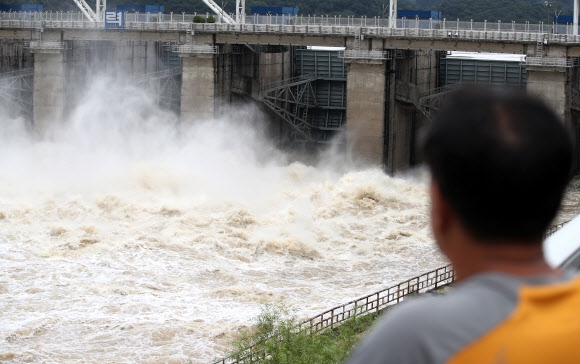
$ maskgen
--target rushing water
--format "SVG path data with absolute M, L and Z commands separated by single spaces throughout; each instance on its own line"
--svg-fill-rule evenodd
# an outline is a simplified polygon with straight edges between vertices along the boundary
M 183 362 L 206 363 L 224 354 L 231 338 L 259 312 L 261 303 L 284 301 L 297 308 L 303 318 L 444 264 L 429 235 L 426 188 L 419 180 L 390 178 L 377 169 L 340 168 L 329 158 L 316 167 L 291 162 L 261 137 L 259 118 L 251 109 L 237 111 L 235 120 L 200 121 L 177 133 L 173 117 L 151 106 L 152 101 L 139 89 L 114 90 L 99 82 L 87 94 L 100 96 L 86 99 L 66 122 L 41 143 L 31 138 L 19 120 L 2 120 L 0 147 L 0 362 L 82 362 L 133 363 Z

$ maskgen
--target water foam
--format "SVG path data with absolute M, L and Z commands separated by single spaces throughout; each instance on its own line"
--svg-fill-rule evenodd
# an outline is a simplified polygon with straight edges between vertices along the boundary
M 22 120 L 2 120 L 11 126 L 0 133 L 0 312 L 0 359 L 16 362 L 183 362 L 204 363 L 225 353 L 228 341 L 259 312 L 260 303 L 284 300 L 300 308 L 299 314 L 306 317 L 444 263 L 430 236 L 427 219 L 427 197 L 424 183 L 390 177 L 375 169 L 364 170 L 327 168 L 341 164 L 331 161 L 315 167 L 293 162 L 265 140 L 259 113 L 249 106 L 237 111 L 235 119 L 219 119 L 180 125 L 174 116 L 154 107 L 151 97 L 138 88 L 111 89 L 103 80 L 85 94 L 100 96 L 84 99 L 63 126 L 51 130 L 50 137 L 41 142 L 33 140 Z

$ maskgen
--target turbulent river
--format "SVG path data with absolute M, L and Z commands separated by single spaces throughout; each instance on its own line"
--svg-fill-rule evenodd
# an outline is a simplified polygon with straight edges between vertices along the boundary
M 30 136 L 22 121 L 3 118 L 0 139 L 0 362 L 55 362 L 144 363 L 179 362 L 208 363 L 226 353 L 230 340 L 259 313 L 262 303 L 283 301 L 296 308 L 303 318 L 444 264 L 429 235 L 427 192 L 423 178 L 390 178 L 378 170 L 343 167 L 330 156 L 314 167 L 291 161 L 264 140 L 258 114 L 250 109 L 238 110 L 235 120 L 200 121 L 177 133 L 174 117 L 151 106 L 154 102 L 138 89 L 124 89 L 119 92 L 97 83 L 67 121 L 41 142 Z

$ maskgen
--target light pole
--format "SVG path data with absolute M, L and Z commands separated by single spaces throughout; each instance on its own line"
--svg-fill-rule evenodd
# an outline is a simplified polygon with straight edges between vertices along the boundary
M 551 3 L 548 1 L 544 1 L 544 5 L 546 6 L 547 16 L 547 21 L 549 24 L 550 20 L 550 11 Z

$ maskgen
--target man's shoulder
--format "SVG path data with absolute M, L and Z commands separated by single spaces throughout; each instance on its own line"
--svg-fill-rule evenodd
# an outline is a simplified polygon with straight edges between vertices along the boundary
M 487 331 L 510 314 L 517 302 L 517 287 L 511 287 L 509 283 L 503 283 L 495 277 L 482 277 L 452 288 L 445 295 L 425 295 L 407 300 L 385 312 L 370 334 L 365 338 L 349 363 L 383 363 L 388 362 L 403 363 L 444 362 L 459 349 Z M 388 352 L 389 361 L 383 360 Z
M 440 332 L 446 329 L 453 329 L 467 322 L 473 322 L 488 315 L 487 311 L 502 307 L 504 312 L 509 311 L 508 307 L 513 305 L 505 305 L 510 301 L 515 304 L 516 294 L 510 295 L 501 299 L 501 295 L 493 291 L 493 286 L 469 284 L 464 286 L 452 287 L 444 294 L 428 294 L 409 299 L 385 313 L 381 325 L 388 326 L 390 331 L 396 326 L 401 333 L 408 329 L 412 335 L 429 335 L 433 332 Z M 416 330 L 417 325 L 421 326 L 421 330 Z
M 497 277 L 483 276 L 460 285 L 452 287 L 444 294 L 429 294 L 417 297 L 404 302 L 390 313 L 385 314 L 393 321 L 413 322 L 419 320 L 426 325 L 437 324 L 439 329 L 441 323 L 450 323 L 476 320 L 482 316 L 489 317 L 493 311 L 501 311 L 501 315 L 513 309 L 517 301 L 517 285 L 501 280 Z

